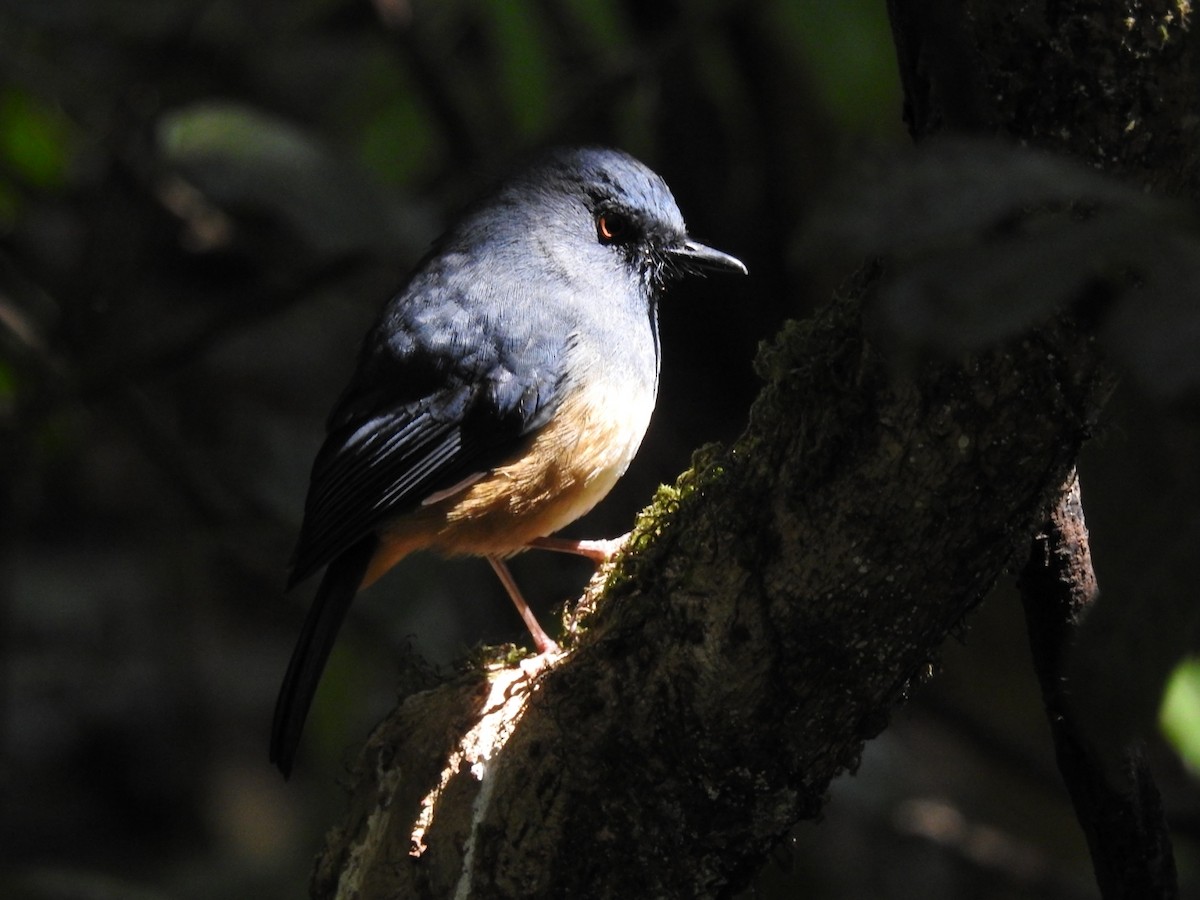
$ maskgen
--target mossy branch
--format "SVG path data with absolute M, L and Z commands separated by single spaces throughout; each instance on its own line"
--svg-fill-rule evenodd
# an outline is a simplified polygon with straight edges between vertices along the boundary
M 798 819 L 817 815 L 831 778 L 855 767 L 864 742 L 884 728 L 893 707 L 930 671 L 940 643 L 1021 552 L 1054 503 L 1111 385 L 1088 334 L 1058 319 L 991 350 L 955 360 L 915 362 L 882 354 L 863 329 L 878 274 L 869 269 L 812 321 L 790 324 L 759 357 L 765 384 L 744 435 L 729 448 L 709 448 L 639 523 L 632 545 L 577 617 L 579 636 L 564 658 L 536 673 L 511 668 L 477 674 L 406 699 L 372 736 L 358 764 L 350 814 L 330 837 L 313 882 L 317 898 L 722 896 L 747 880 L 769 850 Z M 1196 194 L 1197 154 L 1184 126 L 1196 104 L 1194 42 L 1179 3 L 1068 2 L 1023 6 L 980 0 L 959 4 L 890 0 L 914 136 L 954 127 L 1017 138 L 1171 193 Z
M 642 517 L 628 550 L 576 616 L 577 638 L 564 658 L 532 674 L 516 668 L 481 673 L 407 699 L 371 738 L 358 767 L 352 815 L 330 839 L 316 879 L 317 897 L 713 896 L 746 877 L 797 819 L 817 814 L 830 779 L 855 766 L 864 741 L 881 731 L 894 704 L 930 671 L 939 643 L 996 580 L 1048 509 L 1095 415 L 1104 385 L 1087 339 L 1061 323 L 1001 350 L 909 371 L 894 366 L 864 338 L 860 312 L 873 283 L 868 275 L 815 320 L 789 325 L 759 357 L 766 384 L 745 433 L 731 448 L 707 448 L 693 468 Z

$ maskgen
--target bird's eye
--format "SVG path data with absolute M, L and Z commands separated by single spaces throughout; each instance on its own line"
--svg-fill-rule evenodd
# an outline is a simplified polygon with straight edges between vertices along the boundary
M 596 219 L 597 231 L 599 239 L 602 243 L 609 244 L 621 241 L 628 237 L 631 231 L 631 223 L 627 217 L 617 212 L 605 212 L 598 215 Z

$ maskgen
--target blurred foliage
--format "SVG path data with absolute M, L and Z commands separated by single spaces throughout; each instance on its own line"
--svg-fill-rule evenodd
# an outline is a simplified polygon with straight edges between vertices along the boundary
M 859 134 L 887 135 L 895 125 L 890 116 L 880 116 L 881 110 L 892 109 L 896 99 L 896 67 L 891 29 L 886 18 L 879 15 L 878 4 L 856 2 L 835 4 L 823 3 L 818 0 L 799 0 L 793 3 L 779 4 L 773 8 L 785 44 L 799 48 L 817 93 L 832 117 L 844 128 Z
M 16 179 L 23 181 L 33 187 L 51 190 L 61 187 L 65 182 L 73 148 L 71 123 L 60 111 L 17 88 L 9 88 L 0 93 L 0 137 L 3 141 L 3 163 Z
M 745 259 L 753 278 L 696 284 L 663 303 L 664 374 L 659 409 L 639 459 L 610 499 L 576 533 L 621 534 L 658 482 L 673 478 L 699 444 L 734 436 L 756 388 L 750 364 L 758 341 L 823 301 L 854 261 L 844 253 L 810 253 L 814 228 L 844 252 L 872 221 L 895 241 L 922 224 L 989 244 L 992 229 L 944 178 L 949 170 L 990 177 L 966 158 L 934 166 L 923 188 L 911 172 L 822 214 L 816 198 L 858 146 L 903 143 L 896 66 L 882 1 L 632 2 L 416 0 L 206 0 L 43 0 L 0 5 L 0 680 L 3 690 L 0 896 L 298 897 L 317 839 L 341 811 L 340 766 L 403 685 L 428 678 L 411 645 L 443 665 L 474 643 L 520 638 L 521 631 L 486 566 L 415 559 L 359 600 L 324 683 L 297 778 L 284 786 L 265 762 L 270 707 L 309 594 L 280 590 L 324 416 L 348 375 L 357 343 L 371 318 L 448 218 L 488 181 L 545 143 L 592 142 L 622 146 L 664 174 L 696 235 Z M 763 873 L 758 896 L 887 897 L 1072 895 L 1083 848 L 1034 824 L 1066 815 L 1039 727 L 1012 603 L 1002 603 L 984 641 L 952 657 L 947 700 L 934 689 L 867 754 L 880 777 L 839 784 L 824 827 L 797 829 L 794 874 Z M 1185 465 L 1112 467 L 1099 460 L 1093 485 L 1118 595 L 1141 574 L 1123 505 L 1136 485 L 1140 509 L 1194 512 L 1176 489 Z M 1036 857 L 1039 873 L 978 857 L 901 811 L 945 806 L 1003 828 L 1004 840 Z M 516 577 L 547 607 L 574 595 L 587 571 L 572 561 L 519 558 Z M 1099 190 L 1137 230 L 1161 212 L 1088 175 L 1049 168 L 1036 190 Z M 1015 185 L 1031 186 L 1027 161 L 987 158 L 997 217 L 1013 209 Z M 1014 328 L 1067 289 L 1060 286 L 995 310 L 977 329 Z M 987 268 L 964 274 L 990 303 L 999 292 Z M 1174 445 L 1144 421 L 1129 430 L 1157 450 Z M 1170 798 L 1185 818 L 1194 796 L 1181 787 Z M 943 192 L 945 221 L 928 200 Z
M 916 150 L 864 161 L 829 191 L 805 244 L 811 254 L 840 253 L 849 259 L 880 255 L 890 262 L 877 311 L 889 335 L 938 352 L 957 352 L 992 345 L 1067 310 L 1096 329 L 1107 349 L 1148 392 L 1168 401 L 1200 394 L 1200 292 L 1200 220 L 1188 205 L 1151 195 L 1067 159 L 983 139 L 952 138 L 929 141 Z
M 1160 716 L 1163 729 L 1172 745 L 1186 762 L 1192 773 L 1200 772 L 1200 659 L 1190 658 L 1177 666 L 1170 678 L 1163 698 Z

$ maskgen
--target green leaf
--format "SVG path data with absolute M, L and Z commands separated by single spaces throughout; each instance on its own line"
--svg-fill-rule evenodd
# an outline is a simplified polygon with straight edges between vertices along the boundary
M 1161 706 L 1159 719 L 1161 728 L 1168 741 L 1175 749 L 1193 772 L 1200 773 L 1200 658 L 1192 657 L 1177 666 L 1168 681 Z
M 885 271 L 874 313 L 883 333 L 922 349 L 956 352 L 987 346 L 1016 335 L 1063 311 L 1073 312 L 1093 327 L 1109 352 L 1155 397 L 1172 400 L 1200 387 L 1200 221 L 1191 207 L 1086 168 L 1074 161 L 996 141 L 952 137 L 928 142 L 917 151 L 862 162 L 853 175 L 833 186 L 811 218 L 801 247 L 808 258 L 817 259 L 832 253 L 885 257 Z
M 163 116 L 157 131 L 163 156 L 213 201 L 229 208 L 269 215 L 288 223 L 317 250 L 333 254 L 370 248 L 387 249 L 395 247 L 402 229 L 389 194 L 355 162 L 336 153 L 317 136 L 292 123 L 250 107 L 232 103 L 213 102 L 196 104 Z
M 551 75 L 551 66 L 546 50 L 546 40 L 537 17 L 524 3 L 498 3 L 484 6 L 491 14 L 496 44 L 501 56 L 500 78 L 514 121 L 524 135 L 535 134 L 542 130 L 548 116 Z
M 436 143 L 425 113 L 409 96 L 396 95 L 387 106 L 379 110 L 362 128 L 360 155 L 365 165 L 383 181 L 398 186 L 407 186 L 416 180 L 416 174 L 429 164 L 436 148 Z
M 871 0 L 846 0 L 840 3 L 830 3 L 825 0 L 801 0 L 792 3 L 771 5 L 769 11 L 787 45 L 800 48 L 803 62 L 829 114 L 851 131 L 862 133 L 893 133 L 899 130 L 898 110 L 901 94 L 890 25 L 884 4 Z
M 73 132 L 70 122 L 59 110 L 28 93 L 12 87 L 0 90 L 0 156 L 8 169 L 33 186 L 46 189 L 60 188 L 65 182 L 73 155 Z

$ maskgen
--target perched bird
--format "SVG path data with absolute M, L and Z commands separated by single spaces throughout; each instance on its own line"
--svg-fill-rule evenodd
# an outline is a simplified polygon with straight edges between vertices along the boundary
M 615 150 L 587 148 L 551 152 L 476 204 L 436 243 L 366 336 L 355 373 L 327 421 L 327 437 L 315 460 L 288 587 L 327 567 L 280 688 L 269 755 L 286 777 L 290 773 L 305 718 L 339 627 L 354 596 L 414 550 L 486 557 L 500 577 L 542 654 L 556 649 L 520 595 L 503 559 L 530 546 L 577 552 L 601 561 L 614 549 L 605 542 L 578 542 L 548 537 L 591 509 L 625 472 L 643 438 L 655 404 L 659 367 L 657 299 L 664 284 L 675 277 L 710 269 L 747 272 L 740 260 L 689 239 L 675 200 L 663 179 L 629 155 Z

